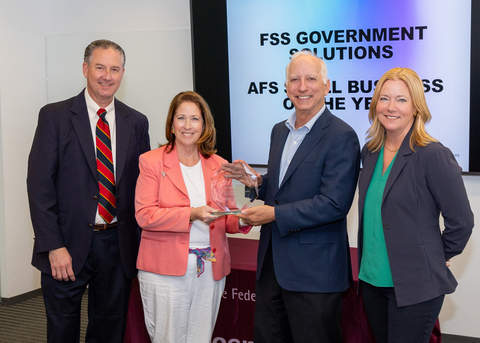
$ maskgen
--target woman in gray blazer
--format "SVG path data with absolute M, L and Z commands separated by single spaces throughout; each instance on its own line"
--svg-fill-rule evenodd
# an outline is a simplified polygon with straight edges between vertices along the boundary
M 473 226 L 473 217 L 461 175 L 461 171 L 451 151 L 426 132 L 425 124 L 432 118 L 425 100 L 422 80 L 413 70 L 406 68 L 394 68 L 385 73 L 378 82 L 370 105 L 369 118 L 372 125 L 368 131 L 367 142 L 362 151 L 363 168 L 359 181 L 359 279 L 367 316 L 378 343 L 385 342 L 428 342 L 433 327 L 442 305 L 445 294 L 452 293 L 458 284 L 448 267 L 448 260 L 462 252 L 471 234 Z M 445 228 L 441 231 L 439 223 L 440 212 L 443 216 Z

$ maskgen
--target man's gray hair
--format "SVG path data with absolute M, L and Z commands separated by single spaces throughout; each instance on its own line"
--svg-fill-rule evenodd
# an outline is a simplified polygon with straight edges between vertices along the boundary
M 88 66 L 89 65 L 92 59 L 93 51 L 97 49 L 105 49 L 105 50 L 110 48 L 114 50 L 120 52 L 122 61 L 122 65 L 123 69 L 125 67 L 126 59 L 125 53 L 123 49 L 116 43 L 105 39 L 100 39 L 102 40 L 96 40 L 91 43 L 86 47 L 84 55 L 84 64 L 85 62 Z
M 291 56 L 290 61 L 287 65 L 286 68 L 286 78 L 285 85 L 287 85 L 288 87 L 289 79 L 288 81 L 289 75 L 289 68 L 292 62 L 296 59 L 301 56 L 312 56 L 316 58 L 320 62 L 321 66 L 321 73 L 324 84 L 327 84 L 328 76 L 327 78 L 327 73 L 328 73 L 326 64 L 323 58 L 317 56 L 316 54 L 309 50 L 305 49 L 297 52 Z

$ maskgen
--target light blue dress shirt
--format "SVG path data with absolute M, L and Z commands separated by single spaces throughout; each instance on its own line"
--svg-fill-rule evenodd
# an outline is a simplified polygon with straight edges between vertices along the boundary
M 326 107 L 324 104 L 321 110 L 311 119 L 303 126 L 295 130 L 296 112 L 295 112 L 289 117 L 285 123 L 290 132 L 287 137 L 282 154 L 281 162 L 280 166 L 279 183 L 279 187 L 282 182 L 288 168 L 298 148 L 315 123 L 324 111 Z

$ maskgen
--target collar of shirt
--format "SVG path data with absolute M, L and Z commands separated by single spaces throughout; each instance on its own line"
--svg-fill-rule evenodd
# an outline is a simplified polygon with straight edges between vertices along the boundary
M 315 123 L 324 111 L 326 107 L 325 103 L 320 111 L 303 126 L 295 130 L 296 112 L 292 113 L 292 115 L 286 120 L 285 124 L 290 131 L 299 130 L 305 127 L 307 128 L 307 133 L 309 132 Z
M 85 97 L 88 113 L 90 120 L 96 124 L 99 118 L 97 113 L 100 108 L 100 106 L 93 100 L 88 92 L 88 88 L 85 88 Z M 111 103 L 106 107 L 105 108 L 107 112 L 106 117 L 107 120 L 110 128 L 113 128 L 115 124 L 115 111 L 114 98 Z
M 280 164 L 279 177 L 279 182 L 278 186 L 280 187 L 291 161 L 306 135 L 307 135 L 315 123 L 324 111 L 326 107 L 324 103 L 324 105 L 320 111 L 303 126 L 295 130 L 296 112 L 293 113 L 287 120 L 285 124 L 289 130 L 289 133 L 285 142 Z

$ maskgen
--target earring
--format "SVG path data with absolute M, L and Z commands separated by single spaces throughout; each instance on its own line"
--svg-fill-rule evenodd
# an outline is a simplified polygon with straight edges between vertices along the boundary
M 172 128 L 171 132 L 174 133 L 174 129 Z
M 414 116 L 415 118 L 417 116 L 418 112 L 419 111 L 415 111 Z

